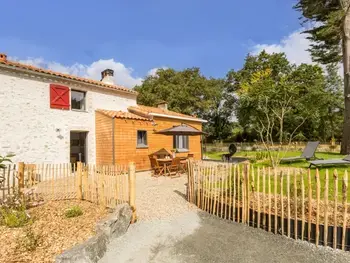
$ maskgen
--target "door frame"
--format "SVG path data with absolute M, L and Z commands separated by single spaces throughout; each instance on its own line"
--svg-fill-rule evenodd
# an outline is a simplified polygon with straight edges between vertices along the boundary
M 70 130 L 69 133 L 69 163 L 71 163 L 71 134 L 74 133 L 85 133 L 85 141 L 84 150 L 85 162 L 83 163 L 88 163 L 88 145 L 89 131 L 85 130 Z

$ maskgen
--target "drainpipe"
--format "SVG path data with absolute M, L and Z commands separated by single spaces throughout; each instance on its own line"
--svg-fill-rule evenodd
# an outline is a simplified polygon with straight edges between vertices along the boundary
M 115 117 L 113 117 L 112 120 L 112 164 L 115 165 Z

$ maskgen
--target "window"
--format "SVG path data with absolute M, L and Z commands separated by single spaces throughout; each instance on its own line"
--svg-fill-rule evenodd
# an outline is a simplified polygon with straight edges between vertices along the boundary
M 189 139 L 187 135 L 175 135 L 174 137 L 173 144 L 173 148 L 178 149 L 176 150 L 180 152 L 183 151 L 188 151 L 189 147 Z
M 71 108 L 74 109 L 80 110 L 84 110 L 86 109 L 85 102 L 85 97 L 86 93 L 81 91 L 73 90 L 71 92 Z
M 137 130 L 137 147 L 140 148 L 148 147 L 147 142 L 147 131 L 143 131 L 139 130 L 138 132 Z

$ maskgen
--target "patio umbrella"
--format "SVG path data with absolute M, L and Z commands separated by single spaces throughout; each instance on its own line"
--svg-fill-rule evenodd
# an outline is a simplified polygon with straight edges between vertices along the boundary
M 157 134 L 170 135 L 185 135 L 192 136 L 201 135 L 205 135 L 206 133 L 199 130 L 193 127 L 189 126 L 185 124 L 181 124 L 181 125 L 174 126 L 170 128 L 162 130 L 156 132 Z

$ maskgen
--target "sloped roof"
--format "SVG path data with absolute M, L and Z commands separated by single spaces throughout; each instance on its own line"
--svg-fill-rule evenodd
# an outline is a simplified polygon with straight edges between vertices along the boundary
M 78 81 L 84 83 L 90 84 L 105 88 L 112 90 L 124 92 L 137 95 L 138 94 L 137 92 L 125 87 L 117 85 L 112 85 L 104 83 L 100 81 L 90 79 L 76 76 L 68 74 L 56 72 L 51 70 L 41 68 L 30 65 L 25 64 L 9 60 L 7 58 L 6 54 L 4 54 L 0 53 L 0 66 L 4 65 L 20 69 L 29 70 L 34 72 L 41 73 L 53 76 L 64 78 L 70 80 Z
M 172 117 L 170 118 L 189 120 L 200 122 L 207 122 L 204 120 L 188 115 L 183 114 L 176 112 L 160 108 L 141 105 L 136 105 L 138 106 L 132 106 L 128 107 L 128 110 L 133 113 L 138 114 L 145 117 L 157 116 L 164 115 L 164 117 Z
M 145 118 L 141 116 L 128 112 L 119 111 L 105 110 L 101 109 L 97 109 L 96 112 L 98 112 L 110 117 L 113 118 L 130 119 L 139 120 L 152 121 L 148 118 Z

